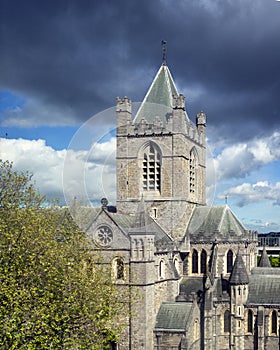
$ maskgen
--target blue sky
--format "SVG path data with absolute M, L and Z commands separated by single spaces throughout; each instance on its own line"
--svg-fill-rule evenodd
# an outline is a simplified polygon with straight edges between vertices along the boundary
M 166 0 L 105 2 L 67 0 L 42 2 L 31 0 L 17 3 L 6 0 L 1 2 L 0 33 L 0 158 L 12 160 L 16 169 L 32 171 L 40 191 L 49 196 L 64 199 L 63 187 L 65 172 L 84 176 L 88 182 L 90 199 L 97 202 L 104 195 L 113 203 L 115 198 L 114 129 L 115 125 L 114 108 L 116 96 L 127 96 L 135 102 L 142 100 L 161 63 L 161 39 L 167 40 L 167 62 L 179 91 L 185 95 L 188 115 L 194 121 L 196 113 L 202 110 L 207 113 L 207 132 L 209 149 L 212 153 L 209 161 L 208 182 L 209 202 L 216 204 L 224 204 L 226 195 L 228 204 L 248 228 L 262 232 L 280 231 L 280 182 L 279 178 L 280 162 L 280 48 L 279 43 L 280 21 L 280 3 L 274 0 L 199 0 L 194 2 L 179 0 L 175 6 Z M 71 165 L 69 169 L 63 165 L 69 146 L 74 150 L 70 152 Z M 80 188 L 72 185 L 71 195 Z M 86 165 L 86 176 L 80 169 Z

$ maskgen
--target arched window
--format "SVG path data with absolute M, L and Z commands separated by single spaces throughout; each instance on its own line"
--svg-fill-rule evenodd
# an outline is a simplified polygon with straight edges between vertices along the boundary
M 274 310 L 271 314 L 271 334 L 277 334 L 277 312 Z
M 120 258 L 118 258 L 117 261 L 117 279 L 124 279 L 124 263 L 122 259 Z
M 160 278 L 164 278 L 164 261 L 162 260 L 160 260 L 159 265 L 159 276 Z
M 226 310 L 224 314 L 224 332 L 226 333 L 230 332 L 230 311 L 228 310 Z
M 194 194 L 196 192 L 197 170 L 198 163 L 197 156 L 197 152 L 195 148 L 193 148 L 190 153 L 189 166 L 189 190 L 191 194 Z
M 247 321 L 247 332 L 249 333 L 253 333 L 253 314 L 252 310 L 248 310 Z
M 198 252 L 194 249 L 192 253 L 192 273 L 198 273 Z
M 230 249 L 227 254 L 227 273 L 231 273 L 232 272 L 233 264 L 233 253 Z
M 207 272 L 207 254 L 205 250 L 203 249 L 201 253 L 201 259 L 200 263 L 201 267 L 201 272 L 202 274 L 206 274 Z
M 118 257 L 113 260 L 112 269 L 113 267 L 113 277 L 117 280 L 124 280 L 125 276 L 125 267 L 123 259 L 120 257 Z
M 143 176 L 143 190 L 146 191 L 160 191 L 161 189 L 161 157 L 160 153 L 156 148 L 154 145 L 150 144 L 145 150 L 143 158 L 142 172 Z

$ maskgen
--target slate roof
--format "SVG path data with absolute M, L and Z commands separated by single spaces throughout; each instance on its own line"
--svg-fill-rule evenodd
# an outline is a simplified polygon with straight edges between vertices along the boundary
M 130 233 L 151 233 L 155 235 L 155 243 L 158 248 L 162 248 L 164 249 L 168 247 L 172 244 L 172 240 L 160 226 L 151 218 L 147 212 L 143 198 L 142 198 L 138 206 L 137 212 L 135 216 L 129 216 L 130 220 L 129 224 L 130 226 L 124 228 Z M 121 214 L 113 214 L 113 217 L 119 215 Z M 122 216 L 127 216 L 126 214 Z
M 168 67 L 164 63 L 159 69 L 144 99 L 135 117 L 134 122 L 136 124 L 140 123 L 143 118 L 149 123 L 153 123 L 156 116 L 160 118 L 163 123 L 165 123 L 168 115 L 172 112 L 173 102 L 173 95 L 178 96 L 178 92 L 171 74 Z
M 70 211 L 72 216 L 79 226 L 82 229 L 86 231 L 88 228 L 92 223 L 100 212 L 101 208 L 100 207 L 96 207 L 80 206 L 76 205 L 74 208 L 74 206 L 70 207 Z
M 280 306 L 280 268 L 273 268 L 257 267 L 252 270 L 251 276 L 250 274 L 249 279 L 249 292 L 247 304 L 250 305 L 275 305 Z
M 185 300 L 192 300 L 191 294 L 194 293 L 197 295 L 201 294 L 204 289 L 204 283 L 205 277 L 201 276 L 197 277 L 190 276 L 192 277 L 184 277 L 180 284 L 180 289 L 179 294 L 185 298 Z
M 163 249 L 170 248 L 173 243 L 172 239 L 166 233 L 144 210 L 144 204 L 140 202 L 139 207 L 140 212 L 134 216 L 120 213 L 116 212 L 116 213 L 106 211 L 107 215 L 127 234 L 136 232 L 143 233 L 145 232 L 154 233 L 155 237 L 155 244 L 158 249 Z M 98 215 L 103 210 L 99 207 L 76 207 L 75 218 L 79 224 L 85 231 L 89 230 L 94 223 Z
M 166 302 L 162 303 L 156 318 L 156 322 L 155 329 L 157 331 L 182 332 L 186 331 L 188 319 L 190 315 L 192 307 L 192 303 L 178 302 Z
M 218 240 L 219 238 L 224 239 L 228 238 L 233 239 L 234 237 L 238 238 L 248 232 L 232 212 L 227 205 L 223 206 L 204 206 L 195 208 L 191 218 L 187 229 L 190 235 L 191 239 L 196 240 L 203 240 L 203 238 L 209 239 L 214 237 Z M 215 232 L 215 236 L 213 235 Z
M 249 283 L 249 279 L 242 256 L 239 251 L 238 251 L 234 264 L 229 281 L 231 285 L 244 285 Z

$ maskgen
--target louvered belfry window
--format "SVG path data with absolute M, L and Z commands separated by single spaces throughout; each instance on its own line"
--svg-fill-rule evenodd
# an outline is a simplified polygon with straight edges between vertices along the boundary
M 161 158 L 160 154 L 153 145 L 150 145 L 144 154 L 143 163 L 143 190 L 148 191 L 160 191 L 161 189 Z
M 194 194 L 196 191 L 197 173 L 197 159 L 196 150 L 194 149 L 192 149 L 190 153 L 189 166 L 189 190 L 191 194 Z

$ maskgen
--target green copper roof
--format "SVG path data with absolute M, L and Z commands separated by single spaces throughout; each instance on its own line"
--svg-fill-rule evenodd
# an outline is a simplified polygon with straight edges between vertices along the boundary
M 192 307 L 192 303 L 176 302 L 166 302 L 162 303 L 156 318 L 156 323 L 155 330 L 160 331 L 167 330 L 170 332 L 186 332 L 187 323 Z
M 173 95 L 178 96 L 177 90 L 171 74 L 167 66 L 163 64 L 158 71 L 138 111 L 134 120 L 135 123 L 139 123 L 143 117 L 146 119 L 148 123 L 153 123 L 155 116 L 159 116 L 162 120 L 166 121 L 166 114 L 171 112 L 173 104 Z

